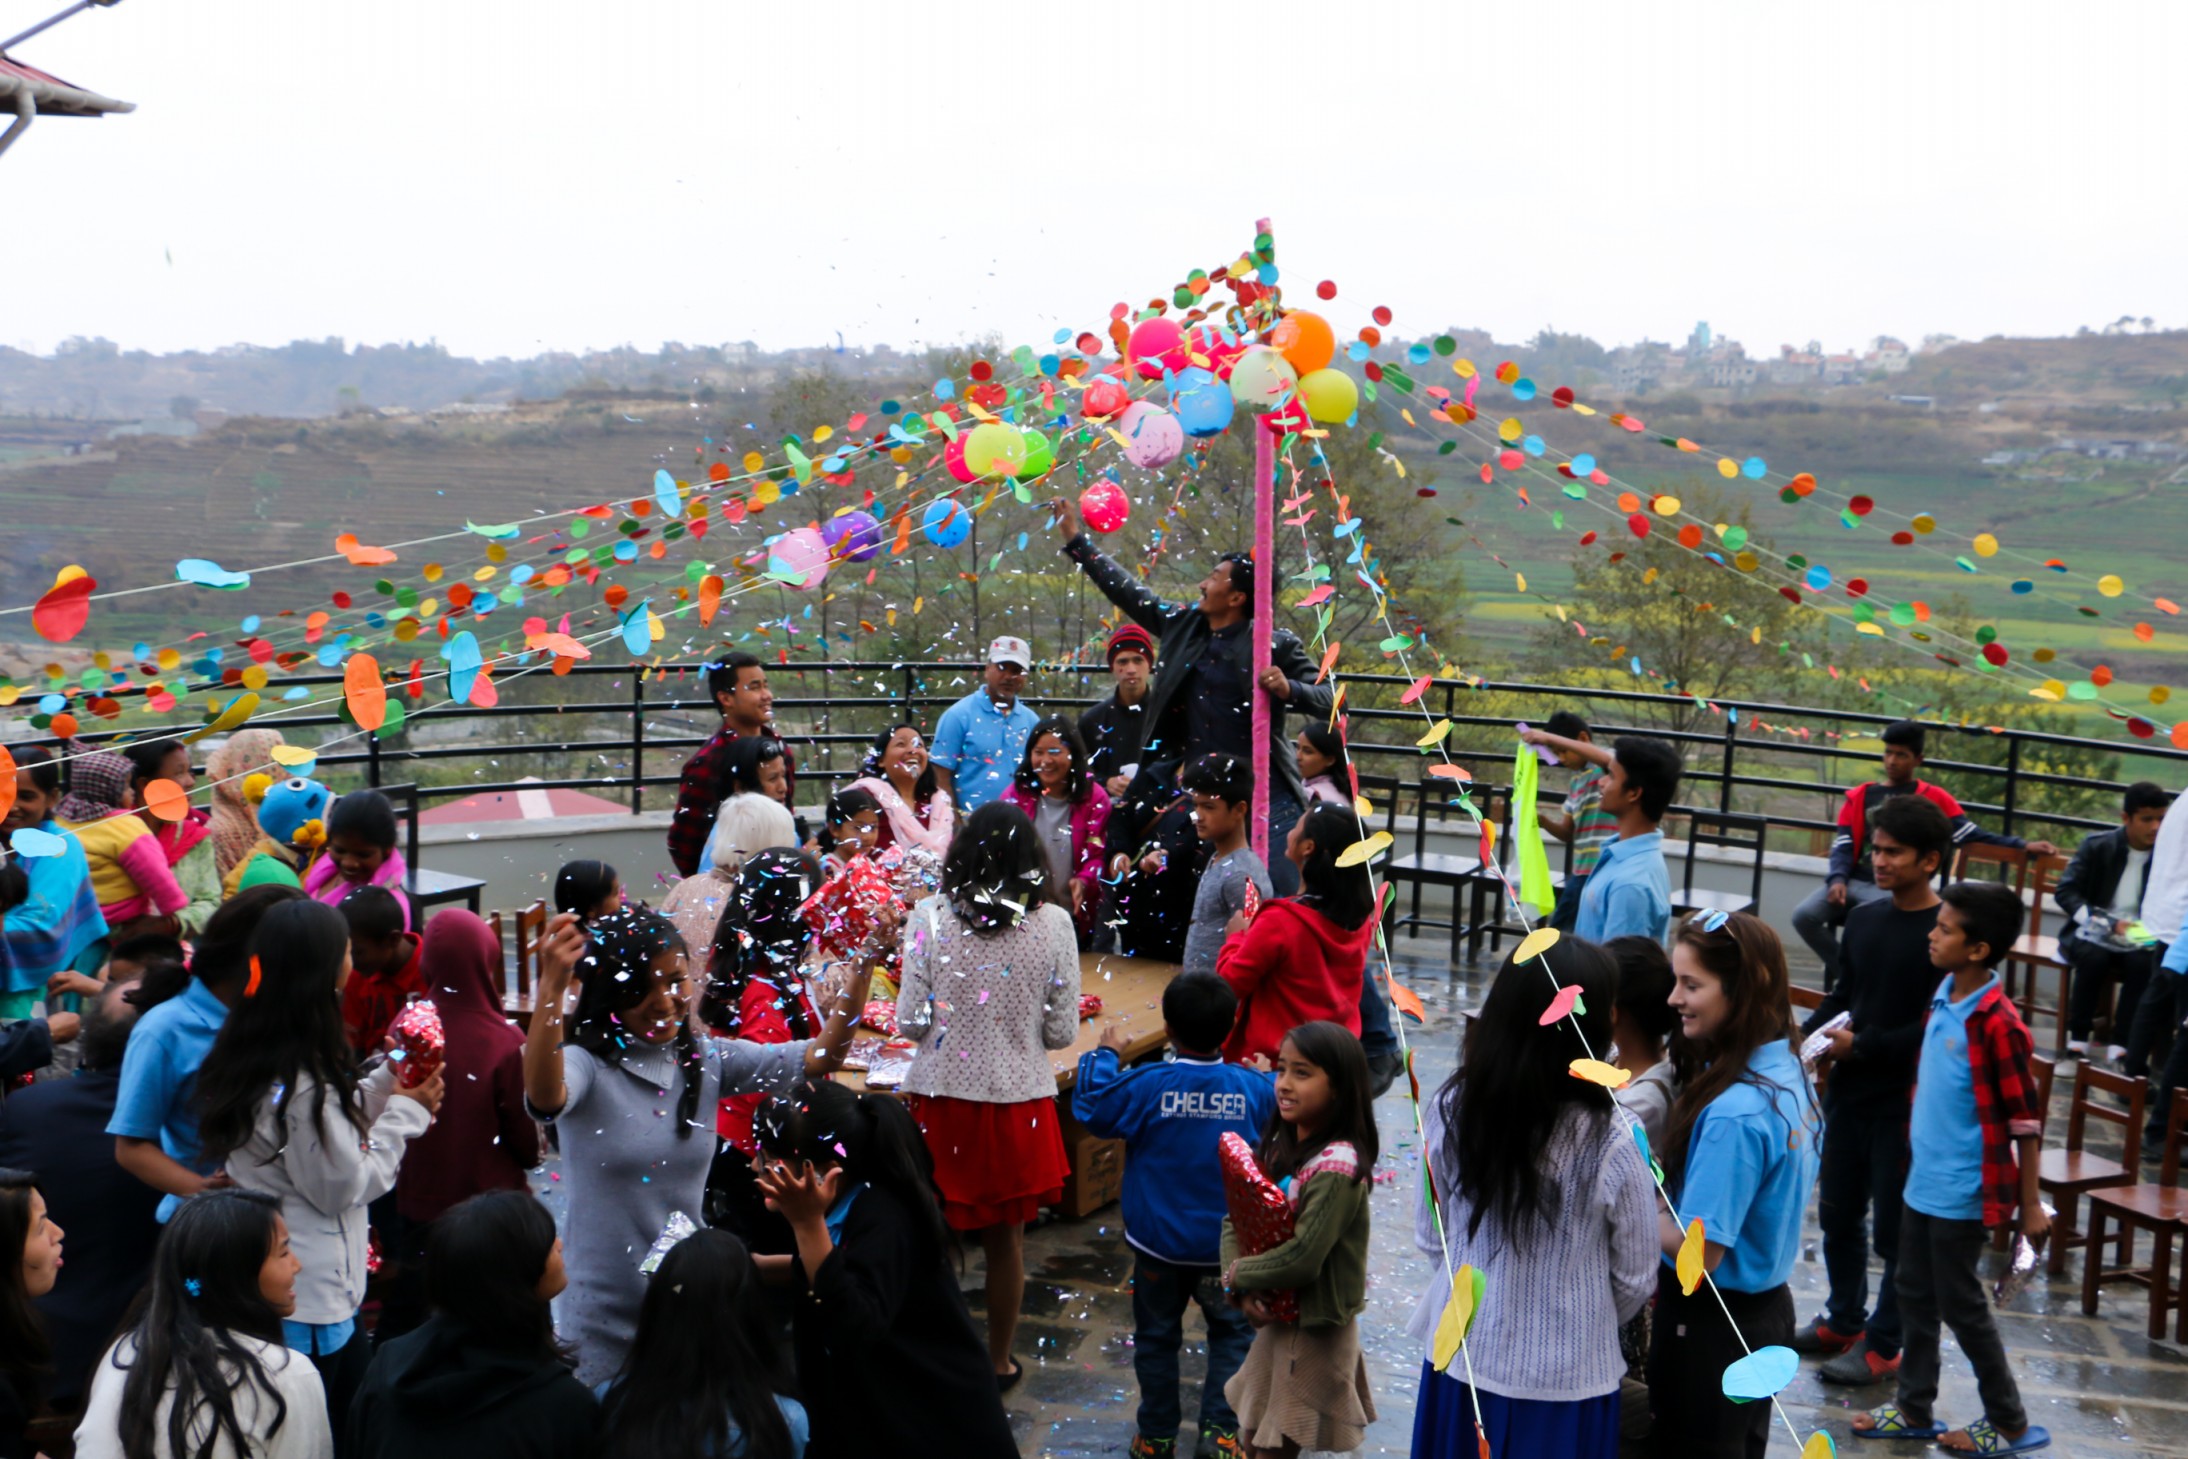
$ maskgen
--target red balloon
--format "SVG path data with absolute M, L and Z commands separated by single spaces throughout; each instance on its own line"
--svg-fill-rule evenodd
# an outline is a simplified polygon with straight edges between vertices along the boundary
M 1121 383 L 1107 378 L 1098 378 L 1085 388 L 1082 402 L 1085 414 L 1091 419 L 1104 420 L 1121 413 L 1130 402 L 1129 393 Z
M 1124 525 L 1130 514 L 1130 498 L 1119 485 L 1103 479 L 1091 485 L 1082 493 L 1079 504 L 1081 518 L 1087 528 L 1095 532 L 1105 534 L 1114 532 Z
M 1141 321 L 1133 327 L 1129 336 L 1126 354 L 1134 363 L 1141 377 L 1150 380 L 1161 379 L 1166 370 L 1175 371 L 1184 368 L 1187 363 L 1183 329 L 1173 320 L 1162 316 Z
M 946 445 L 943 457 L 945 468 L 954 479 L 961 483 L 970 483 L 977 479 L 967 464 L 965 458 L 966 447 L 970 432 L 963 431 Z

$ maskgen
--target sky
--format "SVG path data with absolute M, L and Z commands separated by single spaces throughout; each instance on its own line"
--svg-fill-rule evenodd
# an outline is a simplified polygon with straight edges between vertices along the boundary
M 1883 335 L 2052 335 L 2130 315 L 2188 328 L 2188 190 L 2179 186 L 2177 59 L 2188 46 L 2188 5 L 2127 0 L 2075 10 L 2019 2 L 1414 4 L 1106 2 L 1030 6 L 687 0 L 124 0 L 21 45 L 14 56 L 139 108 L 99 122 L 47 118 L 0 160 L 0 342 L 42 352 L 77 334 L 156 351 L 339 336 L 353 344 L 435 340 L 461 354 L 490 356 L 677 342 L 918 346 L 998 334 L 1010 345 L 1090 327 L 1249 246 L 1256 218 L 1272 219 L 1289 302 L 1327 278 L 1347 326 L 1382 304 L 1403 336 L 1468 325 L 1521 341 L 1545 326 L 1616 342 L 1684 338 L 1698 319 L 1763 355 L 1814 338 L 1837 350 Z M 0 0 L 0 37 L 43 19 L 65 0 Z

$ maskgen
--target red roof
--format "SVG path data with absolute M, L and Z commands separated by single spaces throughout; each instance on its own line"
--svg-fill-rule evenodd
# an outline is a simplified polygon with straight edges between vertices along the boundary
M 542 821 L 568 817 L 630 814 L 628 804 L 570 789 L 537 787 L 535 777 L 524 778 L 536 784 L 512 791 L 490 792 L 442 803 L 420 813 L 420 825 L 443 825 L 509 821 Z

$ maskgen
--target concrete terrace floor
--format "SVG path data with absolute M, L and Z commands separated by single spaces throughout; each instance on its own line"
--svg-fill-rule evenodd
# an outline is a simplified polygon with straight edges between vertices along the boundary
M 1122 1237 L 1121 1213 L 1115 1205 L 1083 1221 L 1052 1221 L 1028 1232 L 1028 1290 L 1018 1346 L 1028 1374 L 1008 1402 L 1023 1453 L 1060 1459 L 1123 1453 L 1133 1436 L 1137 1389 L 1132 1367 L 1131 1254 Z M 2083 1318 L 2079 1306 L 2080 1252 L 2063 1280 L 2033 1282 L 1999 1318 L 2034 1422 L 2047 1426 L 2061 1455 L 2188 1456 L 2188 1348 L 2144 1337 L 2147 1297 L 2136 1287 L 2108 1286 L 2097 1319 Z M 1421 1354 L 1404 1330 L 1419 1292 L 1434 1270 L 1412 1247 L 1411 1214 L 1418 1178 L 1419 1147 L 1402 1080 L 1378 1105 L 1385 1152 L 1372 1197 L 1374 1258 L 1362 1336 L 1379 1415 L 1360 1454 L 1408 1454 Z M 1459 1011 L 1476 1006 L 1496 962 L 1454 969 L 1441 958 L 1438 941 L 1398 941 L 1399 977 L 1424 1001 L 1430 1023 L 1411 1032 L 1425 1095 L 1454 1067 Z M 1825 1427 L 1845 1454 L 1851 1450 L 1850 1416 L 1891 1397 L 1890 1385 L 1843 1391 L 1820 1383 L 1812 1360 L 1783 1396 L 1784 1408 L 1803 1432 Z M 1981 1413 L 1971 1374 L 1947 1332 L 1939 1416 L 1958 1425 Z M 1801 1319 L 1821 1311 L 1825 1285 L 1812 1207 L 1802 1255 L 1792 1278 Z M 1203 1353 L 1198 1315 L 1188 1317 L 1183 1396 L 1188 1428 L 1194 1423 Z M 983 1310 L 977 1252 L 964 1263 L 967 1294 L 976 1316 Z M 2064 1068 L 2054 1095 L 2053 1130 L 2063 1130 L 2072 1072 Z M 1770 1454 L 1793 1456 L 1797 1448 L 1782 1424 L 1774 1427 Z M 1818 982 L 1814 964 L 1796 943 L 1795 981 Z M 1923 1446 L 1879 1444 L 1878 1455 L 1935 1452 Z

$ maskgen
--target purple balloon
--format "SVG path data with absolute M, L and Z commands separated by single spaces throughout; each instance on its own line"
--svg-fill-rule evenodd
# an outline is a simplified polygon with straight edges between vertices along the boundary
M 874 515 L 862 510 L 855 510 L 829 519 L 822 524 L 821 533 L 833 556 L 842 561 L 863 562 L 872 558 L 882 549 L 884 530 L 881 523 Z

